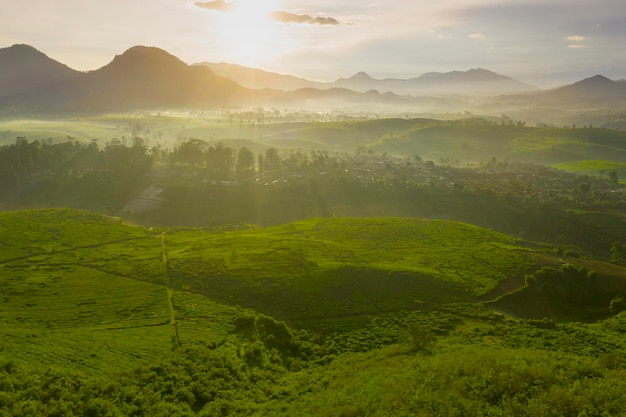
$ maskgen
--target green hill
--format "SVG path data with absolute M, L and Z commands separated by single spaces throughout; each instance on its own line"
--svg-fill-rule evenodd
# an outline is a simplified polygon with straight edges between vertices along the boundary
M 0 269 L 3 302 L 1 308 L 3 325 L 13 336 L 6 341 L 19 357 L 47 357 L 37 350 L 57 343 L 73 334 L 81 340 L 81 352 L 101 352 L 90 358 L 80 358 L 87 366 L 111 355 L 121 355 L 131 362 L 135 356 L 134 346 L 146 338 L 155 338 L 145 355 L 162 354 L 171 348 L 173 336 L 180 343 L 196 339 L 195 331 L 199 328 L 206 330 L 204 339 L 213 340 L 228 332 L 229 320 L 210 322 L 197 319 L 234 313 L 240 305 L 309 328 L 317 321 L 376 315 L 403 310 L 428 309 L 442 303 L 468 301 L 493 289 L 499 281 L 521 275 L 534 267 L 527 255 L 537 249 L 510 237 L 462 223 L 393 218 L 383 219 L 313 219 L 281 226 L 233 231 L 186 229 L 162 231 L 124 224 L 118 219 L 83 212 L 51 209 L 0 213 L 1 242 Z M 128 340 L 129 350 L 120 349 L 111 340 L 118 338 Z
M 459 222 L 405 218 L 313 219 L 268 228 L 151 229 L 125 223 L 118 219 L 75 210 L 45 210 L 0 212 L 0 387 L 0 410 L 13 416 L 98 415 L 212 416 L 217 415 L 481 415 L 532 415 L 586 409 L 589 415 L 618 414 L 626 405 L 617 393 L 623 391 L 624 315 L 618 313 L 619 303 L 611 302 L 611 318 L 591 324 L 571 322 L 578 299 L 603 288 L 623 289 L 623 267 L 586 259 L 573 259 L 574 265 L 596 269 L 592 282 L 583 277 L 584 269 L 571 269 L 575 283 L 552 285 L 542 298 L 540 277 L 562 277 L 551 270 L 562 262 L 548 247 Z M 511 292 L 490 305 L 499 310 L 539 317 L 535 312 L 561 306 L 571 317 L 558 316 L 562 321 L 513 319 L 483 307 L 481 301 Z M 522 305 L 529 294 L 535 294 L 533 311 Z M 523 275 L 535 273 L 538 284 L 524 284 Z M 609 308 L 593 304 L 594 312 L 606 317 Z
M 392 132 L 370 144 L 371 149 L 381 152 L 408 154 L 416 153 L 424 159 L 438 160 L 443 157 L 451 161 L 472 162 L 481 162 L 489 160 L 493 157 L 500 160 L 549 164 L 589 159 L 603 159 L 611 161 L 626 161 L 626 133 L 604 129 L 576 128 L 578 129 L 528 127 L 513 125 L 501 125 L 485 123 L 470 124 L 462 122 L 439 122 L 428 124 L 418 123 L 409 129 Z
M 74 332 L 86 345 L 80 352 L 102 352 L 90 358 L 80 358 L 88 366 L 115 352 L 133 362 L 135 345 L 147 337 L 156 339 L 145 355 L 164 354 L 172 345 L 197 340 L 217 340 L 225 335 L 232 324 L 220 315 L 233 316 L 241 306 L 284 320 L 298 327 L 313 329 L 322 322 L 357 328 L 369 317 L 403 311 L 429 310 L 439 305 L 454 302 L 470 302 L 496 289 L 499 283 L 521 277 L 542 264 L 557 263 L 556 258 L 543 254 L 547 248 L 485 229 L 458 222 L 398 218 L 342 219 L 312 219 L 274 227 L 237 230 L 174 229 L 158 230 L 128 225 L 116 219 L 79 211 L 51 209 L 0 213 L 1 242 L 0 273 L 2 280 L 2 320 L 18 344 L 8 343 L 25 358 L 37 353 L 42 339 L 53 345 Z M 106 339 L 128 339 L 129 349 L 120 351 Z M 29 337 L 42 331 L 35 343 Z M 198 338 L 197 329 L 202 329 L 204 335 Z

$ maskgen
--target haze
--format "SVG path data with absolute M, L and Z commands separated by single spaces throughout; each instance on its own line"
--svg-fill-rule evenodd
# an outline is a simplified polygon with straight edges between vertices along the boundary
M 184 0 L 92 1 L 65 0 L 53 1 L 36 0 L 27 3 L 5 2 L 0 20 L 3 29 L 0 35 L 0 45 L 26 43 L 46 52 L 49 56 L 78 70 L 94 70 L 108 63 L 113 56 L 134 45 L 153 45 L 167 50 L 189 63 L 205 61 L 234 63 L 324 81 L 365 71 L 376 77 L 410 77 L 433 71 L 449 71 L 483 67 L 540 87 L 554 87 L 600 73 L 612 79 L 625 78 L 626 11 L 621 0 L 482 1 L 478 0 L 444 0 L 437 2 L 399 0 L 384 2 L 281 0 L 255 1 L 250 0 L 228 1 L 223 0 L 189 1 Z

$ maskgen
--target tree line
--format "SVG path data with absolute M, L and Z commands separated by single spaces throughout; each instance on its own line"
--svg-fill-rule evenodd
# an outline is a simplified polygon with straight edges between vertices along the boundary
M 80 176 L 95 172 L 112 176 L 139 176 L 145 174 L 154 166 L 171 167 L 184 167 L 202 169 L 206 178 L 223 180 L 249 177 L 256 174 L 272 176 L 285 172 L 292 173 L 302 173 L 312 169 L 325 170 L 331 161 L 326 151 L 312 151 L 308 153 L 298 150 L 282 156 L 276 148 L 270 147 L 257 155 L 245 146 L 237 149 L 226 146 L 221 142 L 213 144 L 200 139 L 190 138 L 184 140 L 172 149 L 163 148 L 159 146 L 148 148 L 142 137 L 134 137 L 128 146 L 125 141 L 115 138 L 101 146 L 98 139 L 92 139 L 89 143 L 72 140 L 57 143 L 53 139 L 28 141 L 25 137 L 18 137 L 14 144 L 0 147 L 0 179 L 18 181 L 27 177 L 52 176 Z

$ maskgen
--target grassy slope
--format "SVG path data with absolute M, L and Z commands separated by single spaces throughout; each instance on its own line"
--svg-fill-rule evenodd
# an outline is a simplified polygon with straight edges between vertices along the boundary
M 121 223 L 118 219 L 69 210 L 32 210 L 0 213 L 0 282 L 2 287 L 0 313 L 3 331 L 2 350 L 11 357 L 36 365 L 58 365 L 100 372 L 113 372 L 168 354 L 173 345 L 196 341 L 199 330 L 206 333 L 201 339 L 208 342 L 220 340 L 230 329 L 230 317 L 238 311 L 192 294 L 173 293 L 165 286 L 167 278 L 162 257 L 162 236 L 154 231 Z M 216 316 L 227 319 L 205 321 Z
M 472 162 L 487 161 L 493 157 L 504 160 L 540 163 L 556 163 L 588 159 L 604 159 L 614 161 L 626 161 L 626 133 L 603 129 L 574 129 L 536 128 L 516 126 L 482 125 L 467 125 L 449 122 L 432 122 L 428 124 L 421 122 L 406 130 L 397 130 L 391 135 L 387 135 L 369 144 L 375 151 L 408 154 L 416 153 L 424 159 L 438 160 L 439 158 Z
M 123 367 L 166 354 L 174 346 L 200 342 L 212 343 L 220 340 L 232 330 L 232 319 L 244 306 L 312 330 L 332 323 L 336 328 L 355 329 L 370 317 L 402 311 L 428 310 L 444 303 L 474 300 L 494 289 L 501 282 L 520 277 L 540 264 L 558 264 L 558 259 L 544 252 L 544 248 L 482 228 L 456 222 L 397 218 L 343 219 L 313 219 L 280 226 L 232 231 L 191 229 L 154 230 L 125 224 L 116 219 L 77 211 L 52 209 L 0 213 L 1 246 L 0 265 L 0 320 L 6 335 L 3 347 L 10 355 L 28 361 L 86 368 Z
M 163 231 L 136 227 L 111 218 L 66 209 L 0 213 L 2 233 L 16 238 L 3 241 L 3 248 L 14 248 L 0 260 L 0 385 L 10 387 L 0 398 L 12 415 L 32 415 L 35 406 L 41 415 L 51 415 L 63 408 L 81 416 L 105 406 L 123 416 L 138 410 L 155 415 L 390 415 L 542 415 L 564 414 L 616 415 L 624 409 L 623 332 L 626 315 L 593 324 L 516 321 L 476 305 L 445 303 L 471 299 L 513 275 L 520 274 L 537 264 L 557 265 L 559 260 L 532 244 L 463 223 L 409 219 L 315 219 L 275 227 L 234 231 L 183 229 Z M 243 310 L 229 305 L 235 303 L 288 314 L 314 314 L 316 302 L 336 316 L 312 320 L 324 328 L 310 337 L 327 339 L 310 351 L 308 367 L 285 369 L 293 360 L 269 348 L 274 339 L 229 339 L 224 345 L 214 346 L 238 328 Z M 408 336 L 405 344 L 399 335 L 414 324 L 432 338 L 423 352 L 415 354 Z M 575 264 L 605 271 L 602 263 L 577 259 Z M 357 330 L 350 322 L 355 314 L 368 316 Z M 346 327 L 347 333 L 330 333 L 332 320 Z M 623 268 L 611 266 L 614 275 L 623 277 Z M 405 311 L 430 305 L 433 311 Z M 323 366 L 312 365 L 318 355 Z M 186 287 L 206 294 L 186 292 Z
M 5 334 L 4 348 L 10 355 L 24 360 L 68 366 L 74 364 L 89 369 L 107 364 L 122 367 L 168 353 L 173 344 L 217 340 L 229 331 L 230 319 L 238 310 L 210 300 L 215 299 L 234 305 L 238 304 L 294 320 L 342 317 L 417 308 L 442 302 L 467 300 L 492 288 L 497 281 L 513 274 L 521 274 L 529 268 L 529 263 L 514 239 L 482 229 L 458 223 L 401 219 L 374 219 L 312 220 L 271 228 L 228 232 L 191 230 L 161 231 L 127 225 L 117 219 L 76 211 L 51 209 L 0 213 L 0 277 L 3 301 L 0 312 Z M 168 289 L 167 285 L 180 289 L 188 289 L 209 297 Z
M 181 280 L 180 285 L 208 296 L 252 307 L 282 319 L 301 320 L 418 308 L 444 302 L 467 300 L 491 290 L 498 281 L 513 275 L 521 275 L 532 266 L 524 253 L 527 249 L 513 238 L 466 224 L 445 221 L 387 218 L 383 219 L 314 219 L 274 227 L 242 231 L 204 232 L 174 232 L 167 235 L 169 266 L 172 274 Z

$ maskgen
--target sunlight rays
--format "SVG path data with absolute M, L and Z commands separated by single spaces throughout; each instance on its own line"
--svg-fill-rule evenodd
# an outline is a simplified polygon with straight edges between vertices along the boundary
M 234 4 L 229 13 L 224 13 L 219 22 L 219 31 L 225 53 L 231 59 L 239 63 L 247 65 L 257 65 L 261 62 L 270 60 L 276 57 L 278 53 L 276 46 L 278 39 L 278 24 L 272 20 L 271 12 L 276 8 L 275 1 L 269 0 L 262 1 L 256 0 L 240 0 Z

